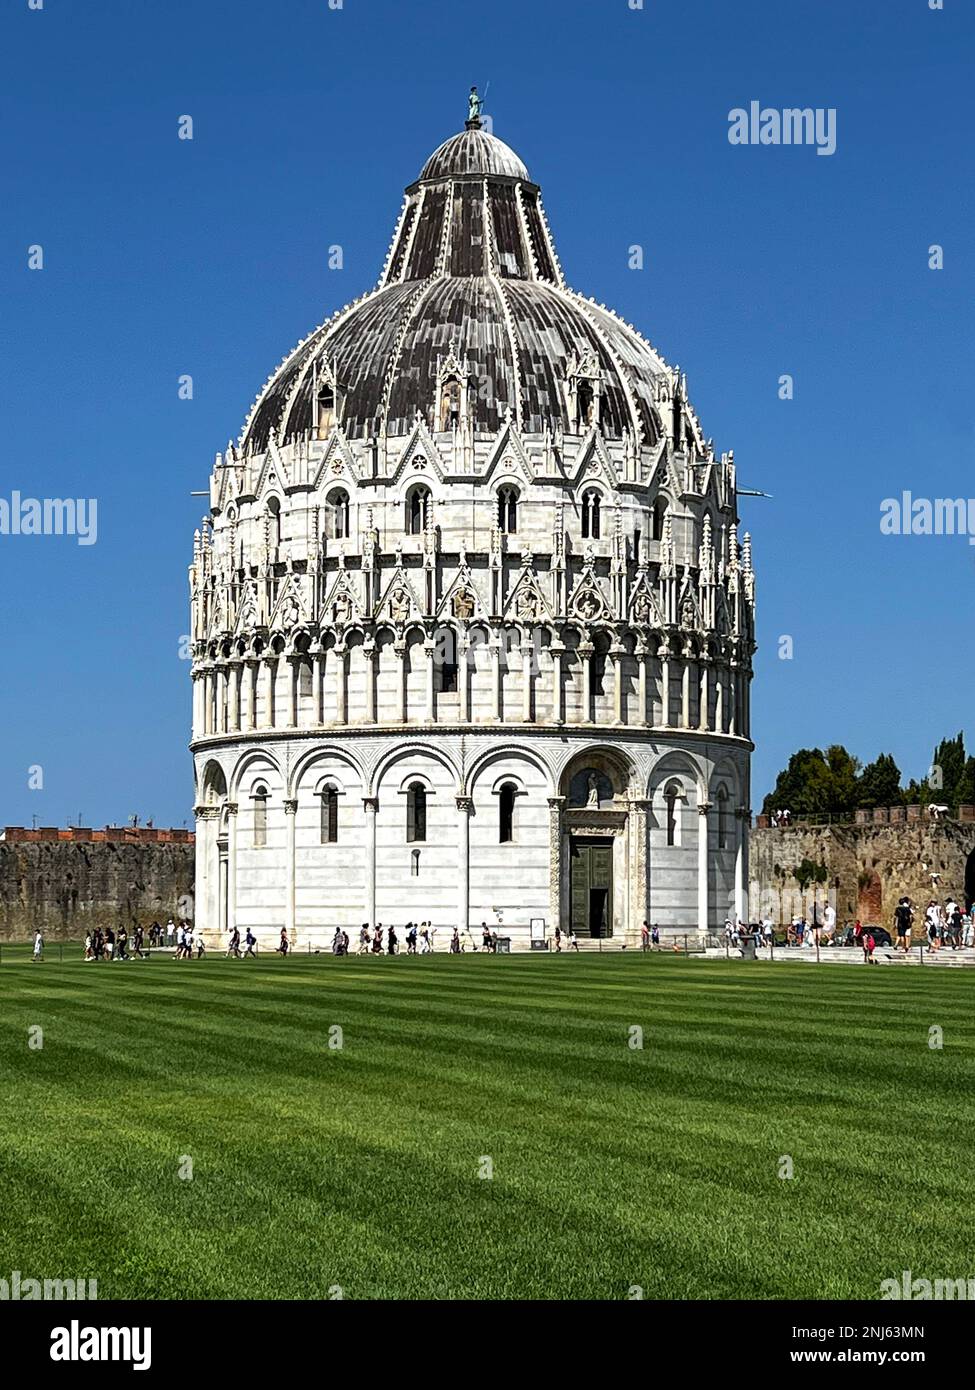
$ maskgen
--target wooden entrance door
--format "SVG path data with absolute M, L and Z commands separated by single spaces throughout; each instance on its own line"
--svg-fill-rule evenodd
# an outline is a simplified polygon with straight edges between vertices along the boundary
M 570 872 L 571 892 L 570 919 L 572 928 L 579 937 L 605 938 L 613 935 L 612 911 L 613 897 L 612 871 L 613 859 L 613 838 L 586 838 L 572 836 L 570 842 Z

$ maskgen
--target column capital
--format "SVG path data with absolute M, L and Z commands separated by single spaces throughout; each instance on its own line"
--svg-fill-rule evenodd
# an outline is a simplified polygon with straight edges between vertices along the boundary
M 473 812 L 474 806 L 473 798 L 466 795 L 458 795 L 456 798 L 456 804 L 458 811 L 468 815 Z
M 207 805 L 199 805 L 194 808 L 194 814 L 197 820 L 214 820 L 218 819 L 219 813 L 219 807 Z
M 240 807 L 237 802 L 225 802 L 225 808 L 229 816 L 236 816 Z
M 698 805 L 698 814 L 701 816 L 706 816 L 712 807 L 712 803 L 705 801 L 701 801 Z
M 285 799 L 283 802 L 284 809 L 287 815 L 294 816 L 296 813 L 298 806 L 298 801 L 295 799 Z
M 547 802 L 550 807 L 554 809 L 561 809 L 566 801 L 566 797 L 562 796 L 547 796 Z
M 363 807 L 366 812 L 374 815 L 378 809 L 378 797 L 372 796 L 363 798 Z

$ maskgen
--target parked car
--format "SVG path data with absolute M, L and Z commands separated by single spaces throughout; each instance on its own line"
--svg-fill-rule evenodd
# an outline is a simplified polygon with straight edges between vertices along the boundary
M 890 933 L 885 929 L 876 925 L 868 924 L 863 927 L 863 935 L 873 935 L 876 947 L 888 947 L 892 945 L 892 939 Z

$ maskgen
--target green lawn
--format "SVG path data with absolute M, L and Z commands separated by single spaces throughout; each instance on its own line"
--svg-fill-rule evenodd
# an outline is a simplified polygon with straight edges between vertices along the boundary
M 100 1298 L 323 1298 L 337 1284 L 347 1297 L 625 1298 L 634 1284 L 653 1297 L 877 1297 L 880 1281 L 909 1267 L 916 1277 L 975 1277 L 971 1216 L 971 1147 L 975 1127 L 975 976 L 963 971 L 707 962 L 656 955 L 266 959 L 85 965 L 78 958 L 34 966 L 5 947 L 0 972 L 0 1277 L 97 1277 Z M 627 1046 L 630 1026 L 644 1028 L 643 1051 Z M 930 1026 L 944 1029 L 944 1050 L 928 1048 Z M 342 1050 L 327 1046 L 332 1024 L 344 1031 Z M 27 1046 L 31 1026 L 43 1027 L 43 1048 Z M 182 1155 L 193 1159 L 192 1181 L 177 1175 Z M 778 1176 L 782 1155 L 795 1164 L 791 1181 Z M 478 1176 L 485 1156 L 493 1162 L 493 1178 Z

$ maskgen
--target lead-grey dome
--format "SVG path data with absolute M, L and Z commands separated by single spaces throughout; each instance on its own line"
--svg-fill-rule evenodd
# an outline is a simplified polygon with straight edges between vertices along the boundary
M 512 149 L 498 138 L 482 129 L 466 129 L 444 142 L 428 159 L 420 175 L 420 181 L 467 175 L 490 175 L 530 181 L 526 166 Z
M 320 326 L 284 360 L 258 397 L 240 440 L 244 452 L 263 452 L 273 435 L 280 443 L 311 437 L 324 389 L 335 406 L 329 413 L 349 439 L 409 433 L 419 416 L 433 429 L 440 374 L 449 357 L 469 378 L 474 433 L 496 433 L 507 415 L 525 432 L 577 432 L 570 378 L 586 370 L 599 387 L 595 421 L 605 436 L 654 445 L 666 431 L 656 406 L 668 367 L 645 339 L 608 310 L 571 291 L 565 284 L 536 186 L 516 153 L 470 121 L 467 129 L 443 143 L 425 164 L 420 179 L 409 186 L 379 287 Z

